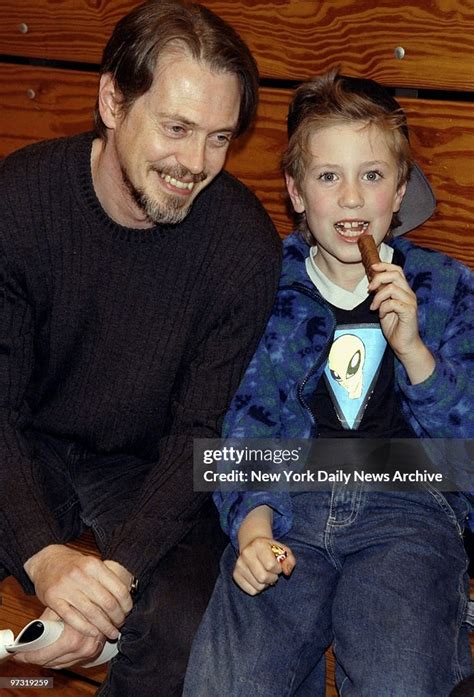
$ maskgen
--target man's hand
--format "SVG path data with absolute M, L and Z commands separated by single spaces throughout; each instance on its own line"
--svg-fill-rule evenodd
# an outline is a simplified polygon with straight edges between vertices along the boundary
M 29 664 L 40 665 L 48 668 L 63 669 L 79 663 L 87 663 L 100 654 L 105 641 L 105 637 L 88 637 L 65 624 L 63 633 L 55 642 L 45 648 L 27 652 L 15 654 L 12 658 L 18 664 Z M 56 620 L 60 619 L 58 615 L 47 607 L 39 619 L 44 620 Z
M 49 545 L 33 556 L 25 563 L 24 568 L 35 586 L 36 595 L 43 604 L 55 612 L 73 629 L 85 636 L 93 637 L 96 641 L 101 640 L 103 635 L 112 640 L 118 637 L 118 629 L 123 625 L 126 616 L 132 608 L 132 601 L 129 590 L 132 575 L 118 563 L 111 561 L 102 561 L 92 556 L 86 555 L 62 545 Z

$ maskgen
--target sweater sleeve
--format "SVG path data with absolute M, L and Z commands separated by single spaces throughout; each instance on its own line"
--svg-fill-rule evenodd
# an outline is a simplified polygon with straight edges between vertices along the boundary
M 193 438 L 218 438 L 225 412 L 262 333 L 271 308 L 279 274 L 279 255 L 275 254 L 259 265 L 258 271 L 227 303 L 227 312 L 220 317 L 195 350 L 193 358 L 183 367 L 173 400 L 171 425 L 168 435 L 160 442 L 160 458 L 146 480 L 134 510 L 125 523 L 116 531 L 104 553 L 105 557 L 114 559 L 145 581 L 153 567 L 192 527 L 205 500 L 209 499 L 209 493 L 195 493 L 192 486 L 193 450 Z
M 29 301 L 27 291 L 11 267 L 0 246 L 0 532 L 0 558 L 8 573 L 13 574 L 22 584 L 26 591 L 32 592 L 33 587 L 22 565 L 28 558 L 48 544 L 60 542 L 60 533 L 54 518 L 49 511 L 43 497 L 31 464 L 29 448 L 23 433 L 28 423 L 28 415 L 24 399 L 26 389 L 34 367 L 33 350 L 33 318 L 34 310 Z

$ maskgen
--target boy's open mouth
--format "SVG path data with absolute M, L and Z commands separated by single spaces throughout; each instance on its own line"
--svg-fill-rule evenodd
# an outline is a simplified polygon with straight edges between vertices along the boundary
M 346 237 L 357 237 L 366 232 L 369 225 L 369 221 L 359 220 L 343 220 L 335 223 L 334 226 L 339 234 Z

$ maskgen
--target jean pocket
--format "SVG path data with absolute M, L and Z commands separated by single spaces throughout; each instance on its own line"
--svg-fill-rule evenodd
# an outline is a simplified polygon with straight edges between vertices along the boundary
M 424 483 L 424 488 L 433 498 L 438 508 L 442 510 L 454 526 L 460 537 L 463 537 L 465 522 L 470 511 L 470 506 L 466 498 L 460 493 L 442 492 L 429 483 Z

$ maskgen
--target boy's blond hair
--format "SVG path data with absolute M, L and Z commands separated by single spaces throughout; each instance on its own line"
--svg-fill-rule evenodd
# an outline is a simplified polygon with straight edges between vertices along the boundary
M 282 171 L 293 178 L 298 189 L 302 184 L 311 156 L 308 145 L 310 137 L 317 131 L 330 126 L 360 122 L 362 126 L 373 126 L 380 129 L 386 137 L 388 146 L 397 163 L 399 187 L 408 181 L 413 162 L 408 137 L 408 129 L 405 113 L 396 100 L 379 84 L 371 80 L 345 77 L 340 75 L 336 68 L 323 75 L 307 81 L 297 88 L 289 108 L 288 119 L 288 145 L 282 157 L 281 163 Z M 305 213 L 295 214 L 297 226 L 309 244 L 316 244 L 307 226 Z M 395 213 L 391 227 L 396 227 L 398 220 Z

